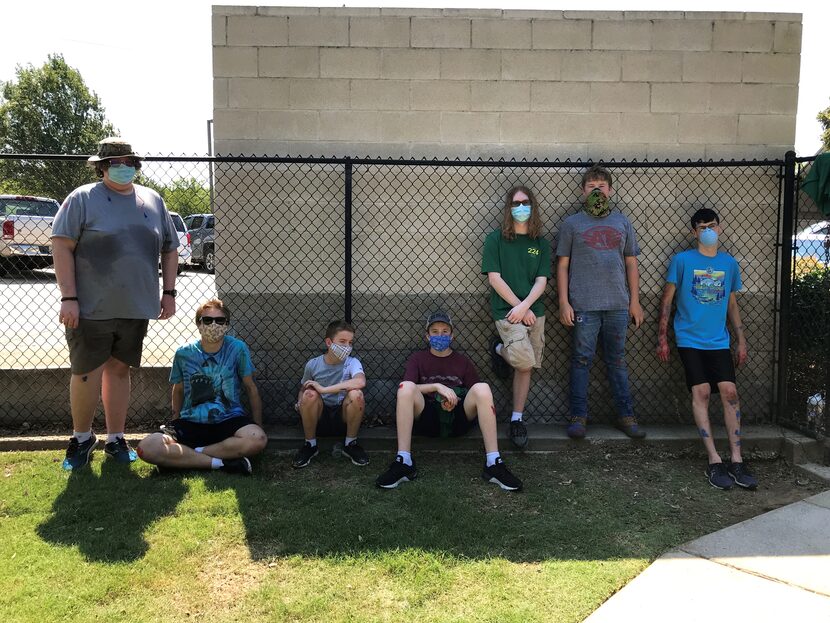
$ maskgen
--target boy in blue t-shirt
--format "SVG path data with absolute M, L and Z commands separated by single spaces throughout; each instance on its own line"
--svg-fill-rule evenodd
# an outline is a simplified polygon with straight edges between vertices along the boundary
M 254 369 L 248 347 L 242 340 L 226 335 L 230 321 L 230 312 L 221 300 L 213 299 L 201 304 L 196 313 L 196 323 L 202 339 L 181 347 L 176 351 L 171 371 L 173 421 L 159 432 L 150 435 L 140 442 L 137 452 L 144 461 L 169 468 L 214 469 L 249 475 L 252 471 L 249 457 L 261 452 L 268 441 L 262 427 L 262 403 L 253 377 Z M 241 401 L 241 391 L 244 386 L 248 396 L 253 417 L 246 414 Z
M 718 215 L 710 208 L 698 209 L 691 218 L 692 231 L 697 241 L 697 248 L 679 253 L 673 257 L 667 275 L 667 280 L 660 306 L 657 355 L 662 362 L 669 361 L 668 326 L 673 298 L 677 292 L 677 309 L 674 326 L 678 352 L 684 367 L 687 385 L 691 392 L 694 418 L 708 455 L 707 477 L 711 485 L 719 489 L 728 489 L 734 484 L 747 489 L 755 489 L 758 482 L 741 459 L 741 417 L 728 329 L 725 324 L 728 319 L 737 338 L 736 364 L 741 365 L 747 360 L 747 348 L 736 293 L 741 287 L 739 264 L 731 255 L 718 249 L 718 237 L 721 233 Z M 708 412 L 711 392 L 720 393 L 731 454 L 729 463 L 725 464 L 715 448 Z

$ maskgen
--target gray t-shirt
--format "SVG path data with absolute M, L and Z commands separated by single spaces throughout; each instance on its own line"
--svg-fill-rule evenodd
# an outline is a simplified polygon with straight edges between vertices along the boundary
M 308 361 L 301 381 L 301 385 L 310 380 L 315 381 L 325 388 L 354 378 L 358 374 L 365 374 L 362 365 L 355 357 L 348 356 L 345 361 L 334 365 L 326 364 L 323 354 Z M 345 398 L 345 392 L 321 394 L 323 401 L 326 405 L 335 406 L 339 405 Z
M 66 199 L 54 219 L 52 236 L 69 238 L 77 242 L 74 253 L 76 286 L 81 318 L 95 320 L 117 319 L 152 319 L 158 317 L 160 308 L 159 253 L 177 249 L 178 238 L 174 225 L 161 197 L 154 190 L 134 184 L 134 193 L 123 195 L 107 188 L 102 181 L 77 188 Z
M 603 311 L 627 309 L 629 305 L 629 292 L 627 287 L 624 257 L 637 256 L 640 252 L 632 225 L 628 219 L 617 210 L 613 210 L 609 215 L 603 218 L 595 218 L 582 211 L 566 218 L 558 234 L 556 255 L 569 257 L 569 302 L 575 311 Z

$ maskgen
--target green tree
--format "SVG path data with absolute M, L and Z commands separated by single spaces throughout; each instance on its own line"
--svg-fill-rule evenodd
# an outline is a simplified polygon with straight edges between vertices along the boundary
M 823 146 L 826 150 L 830 150 L 830 105 L 829 107 L 818 113 L 817 118 L 823 129 L 821 136 Z
M 0 83 L 0 151 L 8 153 L 53 154 L 82 154 L 95 153 L 99 140 L 117 133 L 106 118 L 104 109 L 98 96 L 88 88 L 79 72 L 68 65 L 60 54 L 51 55 L 41 68 L 16 66 L 16 80 Z M 62 201 L 71 190 L 78 186 L 95 180 L 94 173 L 81 161 L 62 161 L 3 159 L 0 163 L 0 179 L 13 180 L 13 186 L 27 194 L 47 196 Z
M 210 199 L 209 188 L 205 186 L 196 178 L 178 178 L 167 184 L 162 184 L 146 176 L 142 176 L 138 183 L 153 189 L 161 195 L 169 211 L 178 213 L 183 217 L 193 214 L 210 213 Z

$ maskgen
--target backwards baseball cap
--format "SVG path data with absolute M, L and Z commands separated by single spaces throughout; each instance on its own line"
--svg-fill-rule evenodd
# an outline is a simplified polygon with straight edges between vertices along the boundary
M 437 322 L 442 322 L 448 324 L 452 330 L 454 326 L 450 317 L 446 312 L 440 311 L 436 311 L 431 314 L 428 318 L 426 328 L 428 331 L 431 325 Z
M 118 137 L 110 137 L 102 140 L 99 144 L 98 153 L 88 158 L 88 162 L 93 163 L 112 158 L 127 157 L 142 159 L 142 156 L 134 153 L 131 144 Z

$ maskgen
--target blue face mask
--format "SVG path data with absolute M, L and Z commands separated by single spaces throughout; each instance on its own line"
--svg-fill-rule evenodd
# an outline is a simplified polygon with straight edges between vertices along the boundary
M 715 230 L 711 228 L 707 228 L 700 233 L 699 238 L 700 243 L 704 246 L 716 246 L 718 239 L 718 234 Z
M 118 184 L 129 184 L 134 180 L 136 173 L 136 168 L 131 166 L 121 164 L 108 167 L 108 176 L 111 181 Z
M 530 218 L 531 212 L 531 205 L 528 203 L 522 203 L 517 206 L 511 208 L 511 213 L 514 220 L 521 223 L 526 222 Z
M 431 335 L 429 339 L 430 348 L 438 352 L 446 351 L 450 346 L 452 335 Z

